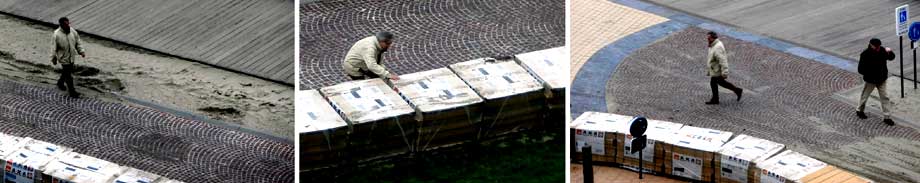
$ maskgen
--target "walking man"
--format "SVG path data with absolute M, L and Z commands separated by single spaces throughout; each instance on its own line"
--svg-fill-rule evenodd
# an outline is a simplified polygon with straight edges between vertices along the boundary
M 863 75 L 863 80 L 866 82 L 857 108 L 857 116 L 861 119 L 866 119 L 867 115 L 864 113 L 865 105 L 869 97 L 873 90 L 878 89 L 878 93 L 880 97 L 880 102 L 884 117 L 883 122 L 888 125 L 894 125 L 894 122 L 890 119 L 889 108 L 889 101 L 886 89 L 886 81 L 888 77 L 887 62 L 894 59 L 895 55 L 890 48 L 881 46 L 881 40 L 874 38 L 870 40 L 868 48 L 863 51 L 860 56 L 858 68 L 858 72 Z
M 59 62 L 62 67 L 61 72 L 61 76 L 57 82 L 57 86 L 60 90 L 64 90 L 68 91 L 69 97 L 78 98 L 80 94 L 76 90 L 72 75 L 76 58 L 76 55 L 80 55 L 81 57 L 85 58 L 84 50 L 82 46 L 82 42 L 76 30 L 70 27 L 70 23 L 67 17 L 63 17 L 59 19 L 59 28 L 54 31 L 53 34 L 54 51 L 52 57 L 52 63 L 56 66 Z
M 718 34 L 714 32 L 708 32 L 708 47 L 709 47 L 707 59 L 708 68 L 707 74 L 710 78 L 710 85 L 712 92 L 712 98 L 704 104 L 712 105 L 719 104 L 719 95 L 718 86 L 721 86 L 732 91 L 736 94 L 737 98 L 736 100 L 740 100 L 742 96 L 743 90 L 726 81 L 728 74 L 728 60 L 727 53 L 724 46 L 718 38 Z
M 393 80 L 398 80 L 399 78 L 396 73 L 390 72 L 382 63 L 382 53 L 386 52 L 391 45 L 394 35 L 389 32 L 380 32 L 375 35 L 360 40 L 353 45 L 348 52 L 344 60 L 343 66 L 346 74 L 353 80 L 360 80 L 380 77 Z

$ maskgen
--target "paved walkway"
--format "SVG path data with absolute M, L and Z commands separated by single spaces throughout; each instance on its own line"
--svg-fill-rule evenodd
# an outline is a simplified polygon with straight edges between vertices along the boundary
M 357 1 L 324 1 L 302 4 L 301 9 L 301 90 L 315 89 L 349 80 L 342 72 L 342 59 L 354 42 L 378 31 L 392 31 L 396 37 L 393 48 L 382 56 L 386 66 L 399 74 L 405 74 L 445 67 L 450 64 L 485 57 L 500 55 L 509 55 L 557 47 L 565 45 L 565 0 L 529 0 L 485 1 L 469 0 L 447 1 L 426 0 L 420 1 L 401 1 L 359 0 Z
M 49 88 L 23 84 L 6 80 L 0 80 L 0 132 L 17 136 L 33 138 L 73 148 L 80 153 L 187 182 L 294 182 L 294 151 L 293 144 L 284 143 L 202 122 L 184 119 L 174 115 L 142 107 L 135 107 L 91 99 L 74 99 L 64 96 L 64 92 Z
M 814 0 L 808 1 L 786 0 L 757 0 L 735 1 L 709 0 L 692 1 L 670 0 L 648 0 L 662 5 L 738 27 L 746 32 L 762 34 L 807 47 L 840 56 L 855 62 L 862 50 L 866 48 L 869 39 L 873 37 L 880 38 L 885 46 L 891 47 L 897 52 L 899 38 L 895 34 L 895 8 L 901 5 L 909 3 L 912 10 L 920 6 L 920 2 L 903 0 L 894 1 L 854 0 L 841 1 L 835 0 Z M 913 68 L 912 56 L 909 52 L 909 40 L 905 34 L 904 38 L 905 74 L 909 68 Z M 899 74 L 897 59 L 895 63 L 889 65 L 890 73 Z M 910 11 L 911 22 L 920 20 L 920 15 L 914 11 Z M 912 74 L 908 77 L 913 78 Z
M 643 115 L 659 119 L 757 136 L 786 144 L 789 148 L 882 182 L 909 182 L 920 179 L 920 172 L 914 168 L 920 163 L 920 142 L 920 132 L 907 125 L 909 121 L 897 121 L 899 125 L 892 127 L 882 124 L 879 115 L 872 115 L 868 120 L 858 120 L 853 113 L 853 104 L 839 99 L 834 94 L 862 84 L 853 62 L 767 37 L 739 31 L 733 28 L 642 2 L 625 0 L 614 2 L 666 17 L 672 21 L 657 24 L 610 43 L 592 55 L 577 74 L 572 87 L 572 105 L 573 117 L 577 117 L 581 112 L 590 110 L 605 111 L 630 115 Z M 740 102 L 733 101 L 734 97 L 729 91 L 722 91 L 722 106 L 702 105 L 709 98 L 708 79 L 704 76 L 705 34 L 708 29 L 720 32 L 731 54 L 732 73 L 730 81 L 746 89 L 745 98 Z
M 682 182 L 673 179 L 662 177 L 646 174 L 643 175 L 643 179 L 638 179 L 638 173 L 621 168 L 608 167 L 602 166 L 593 166 L 594 182 L 603 183 L 677 183 Z M 580 164 L 573 164 L 570 166 L 569 170 L 571 174 L 571 183 L 584 183 L 584 167 Z
M 258 1 L 184 0 L 152 0 L 132 1 L 110 0 L 57 1 L 37 0 L 0 0 L 0 12 L 21 16 L 47 23 L 56 24 L 59 17 L 68 16 L 74 27 L 83 33 L 88 33 L 149 49 L 185 58 L 279 82 L 290 84 L 294 84 L 294 41 L 294 0 Z
M 571 80 L 574 81 L 576 74 L 586 61 L 599 50 L 608 44 L 618 40 L 626 36 L 667 20 L 666 18 L 642 11 L 630 8 L 604 0 L 580 0 L 571 2 L 571 64 Z

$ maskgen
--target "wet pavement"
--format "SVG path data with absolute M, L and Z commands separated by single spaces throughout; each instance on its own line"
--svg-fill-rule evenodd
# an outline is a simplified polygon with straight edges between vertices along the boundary
M 130 106 L 87 98 L 73 99 L 65 96 L 63 91 L 59 91 L 48 86 L 36 86 L 0 79 L 0 132 L 21 137 L 29 137 L 73 148 L 78 152 L 119 164 L 136 168 L 186 182 L 294 182 L 294 151 L 293 144 L 233 130 L 203 122 L 185 119 L 171 114 L 144 107 Z

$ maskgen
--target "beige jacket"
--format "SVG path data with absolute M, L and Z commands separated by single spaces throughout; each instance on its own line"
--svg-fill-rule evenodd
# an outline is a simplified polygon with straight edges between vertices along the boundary
M 712 44 L 708 51 L 707 61 L 708 69 L 707 76 L 713 77 L 727 75 L 729 70 L 728 63 L 728 58 L 727 53 L 723 45 L 720 40 L 716 39 Z
M 71 30 L 69 34 L 64 33 L 61 28 L 56 29 L 53 33 L 53 49 L 54 51 L 52 56 L 53 62 L 56 61 L 62 64 L 73 64 L 77 56 L 83 54 L 84 50 L 82 46 L 82 42 L 79 35 L 77 31 L 71 27 Z
M 378 64 L 378 56 L 381 51 L 379 44 L 375 36 L 371 36 L 360 40 L 353 45 L 348 52 L 344 60 L 343 66 L 346 73 L 351 76 L 359 77 L 365 75 L 360 71 L 369 71 L 378 75 L 383 78 L 390 78 L 390 73 L 386 67 L 384 67 L 382 61 Z

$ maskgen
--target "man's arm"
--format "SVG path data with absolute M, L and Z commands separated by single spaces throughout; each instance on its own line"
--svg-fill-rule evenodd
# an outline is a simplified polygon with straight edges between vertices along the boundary
M 886 60 L 891 61 L 893 61 L 895 57 L 895 55 L 891 49 L 887 47 L 885 49 L 887 54 L 886 55 Z
M 728 72 L 729 68 L 727 61 L 727 55 L 726 51 L 723 47 L 717 51 L 716 57 L 718 57 L 719 64 L 721 69 L 720 68 L 722 77 L 726 77 L 728 75 L 729 71 Z
M 858 64 L 857 69 L 859 74 L 865 75 L 864 72 L 865 68 L 864 70 L 865 64 L 864 65 L 866 55 L 864 51 L 860 56 L 858 62 Z
M 51 63 L 52 61 L 53 65 L 57 65 L 57 52 L 59 49 L 59 47 L 57 45 L 57 37 L 54 31 L 53 30 L 52 37 L 52 46 Z
M 364 54 L 364 60 L 365 64 L 370 71 L 384 78 L 390 78 L 389 73 L 385 67 L 377 63 L 377 56 L 376 51 L 370 48 L 365 48 L 365 50 L 361 53 Z
M 75 43 L 75 47 L 80 55 L 85 58 L 85 54 L 84 49 L 82 46 L 82 41 L 79 35 L 76 30 L 72 30 L 73 35 L 74 33 Z

